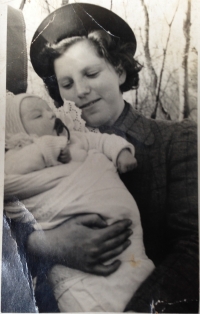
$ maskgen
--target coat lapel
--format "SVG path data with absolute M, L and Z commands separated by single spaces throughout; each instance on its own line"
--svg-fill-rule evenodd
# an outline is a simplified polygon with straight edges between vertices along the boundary
M 110 134 L 114 133 L 125 138 L 127 134 L 128 135 L 135 139 L 136 141 L 148 146 L 153 144 L 155 139 L 153 133 L 151 129 L 152 120 L 146 118 L 140 114 L 131 107 L 131 105 L 126 102 L 125 103 L 125 107 L 122 113 L 118 119 L 112 127 L 108 127 L 106 126 L 100 127 L 100 131 L 103 133 L 105 132 Z

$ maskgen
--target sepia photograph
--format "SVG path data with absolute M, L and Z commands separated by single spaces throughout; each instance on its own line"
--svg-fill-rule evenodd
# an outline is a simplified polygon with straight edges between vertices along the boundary
M 198 0 L 85 0 L 6 0 L 6 22 L 5 91 L 5 126 L 2 130 L 3 162 L 2 254 L 1 269 L 1 313 L 75 313 L 79 312 L 186 313 L 199 313 L 199 247 L 197 131 L 198 113 Z

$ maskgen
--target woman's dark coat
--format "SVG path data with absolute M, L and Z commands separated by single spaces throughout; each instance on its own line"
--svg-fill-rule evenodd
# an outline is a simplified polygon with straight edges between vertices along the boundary
M 125 184 L 137 202 L 141 216 L 146 252 L 156 265 L 156 269 L 138 290 L 126 308 L 138 312 L 156 312 L 186 313 L 198 312 L 199 286 L 198 243 L 198 214 L 197 179 L 197 131 L 196 124 L 188 120 L 177 122 L 160 121 L 148 119 L 132 109 L 130 105 L 126 103 L 123 113 L 112 127 L 101 127 L 100 132 L 115 133 L 125 138 L 134 145 L 138 166 L 136 170 L 121 176 Z

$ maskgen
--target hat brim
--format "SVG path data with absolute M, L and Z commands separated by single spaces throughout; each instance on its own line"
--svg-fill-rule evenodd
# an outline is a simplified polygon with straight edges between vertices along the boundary
M 56 43 L 65 38 L 76 36 L 87 36 L 90 31 L 102 29 L 119 38 L 122 42 L 126 43 L 130 42 L 133 43 L 133 56 L 136 50 L 136 38 L 130 26 L 121 18 L 110 10 L 97 5 L 82 3 L 76 3 L 63 6 L 53 12 L 45 18 L 36 31 L 33 37 L 30 50 L 30 56 L 33 67 L 36 72 L 40 77 L 45 77 L 49 70 L 45 68 L 46 66 L 39 58 L 41 52 L 47 43 Z

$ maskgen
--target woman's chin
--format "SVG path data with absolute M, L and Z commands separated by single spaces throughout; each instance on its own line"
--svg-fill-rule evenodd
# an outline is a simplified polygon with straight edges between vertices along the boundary
M 107 120 L 106 119 L 102 117 L 102 119 L 99 114 L 99 113 L 92 115 L 88 117 L 87 115 L 87 117 L 83 115 L 82 114 L 82 118 L 86 121 L 86 126 L 94 128 L 99 128 L 101 126 L 106 124 L 107 122 Z
M 90 121 L 86 121 L 86 126 L 88 127 L 95 128 L 99 128 L 101 125 L 102 127 L 102 123 L 101 123 L 97 121 L 92 121 L 88 120 Z

